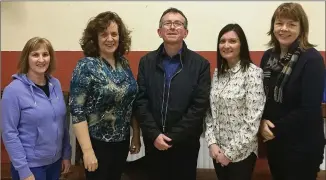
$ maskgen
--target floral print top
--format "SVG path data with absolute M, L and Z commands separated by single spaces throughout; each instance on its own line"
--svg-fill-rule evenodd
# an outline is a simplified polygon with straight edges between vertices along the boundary
M 72 121 L 74 124 L 84 121 L 88 121 L 89 132 L 91 137 L 98 140 L 108 142 L 117 142 L 125 140 L 130 137 L 130 123 L 132 112 L 133 102 L 137 93 L 138 89 L 136 81 L 133 76 L 130 68 L 125 58 L 121 56 L 121 60 L 128 66 L 123 68 L 122 63 L 117 63 L 116 69 L 112 69 L 105 59 L 98 58 L 86 57 L 80 60 L 79 60 L 73 72 L 70 87 L 70 98 L 69 103 L 72 116 Z
M 250 64 L 247 70 L 243 71 L 239 61 L 234 67 L 218 77 L 218 73 L 216 68 L 214 73 L 210 95 L 210 108 L 205 119 L 206 125 L 205 138 L 209 145 L 216 143 L 224 152 L 224 155 L 232 162 L 238 162 L 245 159 L 253 152 L 257 155 L 258 151 L 258 142 L 257 135 L 266 99 L 263 86 L 263 73 L 262 69 L 253 64 Z

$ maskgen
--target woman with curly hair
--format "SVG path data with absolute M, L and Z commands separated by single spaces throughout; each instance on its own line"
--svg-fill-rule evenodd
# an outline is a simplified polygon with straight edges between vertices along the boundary
M 83 154 L 83 160 L 86 171 L 86 179 L 91 180 L 109 179 L 112 180 L 120 180 L 126 161 L 129 151 L 132 153 L 138 153 L 140 149 L 140 134 L 139 125 L 133 117 L 133 103 L 138 90 L 137 84 L 130 69 L 128 61 L 124 56 L 130 49 L 131 41 L 130 32 L 126 27 L 120 17 L 114 12 L 107 11 L 99 14 L 94 18 L 90 20 L 86 28 L 80 41 L 85 57 L 79 60 L 73 72 L 70 88 L 70 103 L 73 125 L 75 133 Z M 130 146 L 130 123 L 133 129 L 133 135 Z

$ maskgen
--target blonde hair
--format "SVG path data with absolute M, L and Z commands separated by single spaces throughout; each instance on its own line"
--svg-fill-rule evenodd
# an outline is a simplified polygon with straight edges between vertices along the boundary
M 50 61 L 49 66 L 45 73 L 45 74 L 49 75 L 50 74 L 55 70 L 56 62 L 54 55 L 54 51 L 53 47 L 50 42 L 50 41 L 45 38 L 37 37 L 33 37 L 27 41 L 21 53 L 19 62 L 17 67 L 18 69 L 18 73 L 21 74 L 25 74 L 28 72 L 29 68 L 29 56 L 31 52 L 36 50 L 43 46 L 44 47 L 46 48 L 49 53 L 50 57 Z
M 306 49 L 316 46 L 308 42 L 309 24 L 308 19 L 306 14 L 304 10 L 300 4 L 296 3 L 283 3 L 276 9 L 271 20 L 271 24 L 270 29 L 268 33 L 271 37 L 271 39 L 268 43 L 269 46 L 279 49 L 280 47 L 279 43 L 275 36 L 273 32 L 274 30 L 274 24 L 276 19 L 283 18 L 287 18 L 292 20 L 297 21 L 300 23 L 300 33 L 298 37 L 300 49 Z

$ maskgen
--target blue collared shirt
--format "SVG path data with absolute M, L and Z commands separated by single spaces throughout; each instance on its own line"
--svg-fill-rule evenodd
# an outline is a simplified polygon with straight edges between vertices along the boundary
M 169 86 L 172 78 L 174 74 L 175 74 L 181 63 L 181 49 L 175 56 L 171 57 L 166 54 L 164 50 L 163 51 L 164 55 L 165 55 L 163 59 L 163 65 L 165 73 L 165 83 L 168 87 Z

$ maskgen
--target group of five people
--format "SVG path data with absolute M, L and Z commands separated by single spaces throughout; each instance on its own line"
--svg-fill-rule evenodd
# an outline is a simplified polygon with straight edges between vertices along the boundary
M 184 41 L 188 34 L 188 21 L 183 12 L 175 8 L 170 8 L 163 12 L 159 22 L 158 35 L 164 40 L 157 50 L 148 53 L 139 60 L 137 81 L 133 76 L 129 63 L 124 55 L 130 50 L 131 41 L 130 32 L 117 14 L 109 11 L 101 13 L 89 21 L 80 42 L 85 57 L 79 60 L 72 74 L 69 103 L 74 131 L 82 151 L 86 177 L 89 180 L 120 180 L 129 153 L 139 153 L 141 145 L 140 141 L 141 131 L 145 147 L 146 169 L 149 180 L 196 179 L 197 160 L 200 147 L 200 136 L 204 132 L 218 180 L 250 180 L 253 172 L 258 154 L 258 137 L 260 133 L 266 144 L 268 160 L 272 176 L 276 180 L 315 180 L 323 159 L 324 145 L 324 135 L 321 105 L 324 83 L 324 61 L 320 54 L 308 40 L 308 18 L 301 5 L 296 3 L 283 3 L 276 10 L 271 20 L 269 49 L 264 53 L 259 67 L 255 66 L 250 57 L 249 48 L 244 31 L 238 24 L 229 24 L 222 28 L 217 38 L 217 66 L 211 78 L 209 61 L 187 47 Z M 18 67 L 18 73 L 12 76 L 13 80 L 4 90 L 2 100 L 2 136 L 12 164 L 11 172 L 13 180 L 58 180 L 61 172 L 66 173 L 70 167 L 71 150 L 66 118 L 66 106 L 59 81 L 51 75 L 55 68 L 55 56 L 51 43 L 45 38 L 34 37 L 27 42 L 22 52 Z

